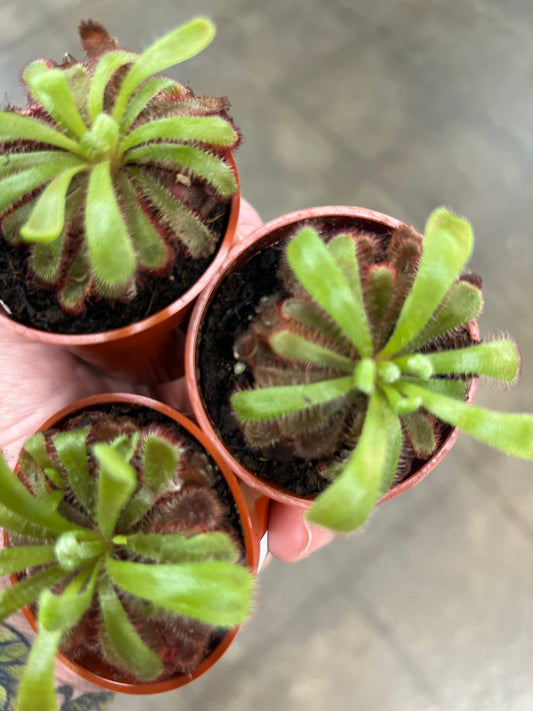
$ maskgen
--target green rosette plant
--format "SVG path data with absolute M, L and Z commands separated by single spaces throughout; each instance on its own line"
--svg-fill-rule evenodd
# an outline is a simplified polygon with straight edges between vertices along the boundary
M 438 448 L 444 425 L 455 427 L 498 449 L 518 457 L 533 459 L 533 415 L 493 412 L 465 403 L 465 392 L 472 377 L 483 376 L 512 384 L 519 375 L 520 359 L 515 343 L 505 336 L 486 343 L 474 342 L 467 327 L 483 307 L 479 278 L 473 275 L 460 276 L 474 246 L 470 223 L 440 207 L 429 216 L 424 238 L 406 226 L 385 237 L 363 232 L 346 233 L 323 239 L 312 227 L 303 227 L 289 242 L 281 267 L 284 289 L 263 301 L 248 330 L 235 343 L 236 356 L 251 371 L 253 388 L 232 393 L 231 406 L 249 445 L 265 456 L 285 455 L 315 461 L 328 486 L 315 500 L 307 513 L 308 520 L 339 532 L 350 532 L 362 524 L 394 480 L 410 472 L 413 463 L 428 459 Z
M 173 79 L 155 75 L 199 53 L 214 39 L 215 27 L 206 18 L 197 18 L 162 37 L 140 55 L 117 47 L 117 43 L 98 22 L 81 22 L 80 35 L 86 58 L 80 63 L 68 55 L 60 66 L 48 60 L 33 61 L 22 74 L 30 99 L 28 109 L 0 111 L 0 222 L 3 236 L 9 243 L 30 250 L 30 278 L 56 291 L 61 308 L 68 313 L 81 313 L 94 298 L 132 300 L 148 274 L 165 274 L 176 259 L 186 255 L 196 258 L 212 256 L 221 236 L 212 226 L 227 209 L 230 199 L 237 191 L 237 180 L 228 158 L 238 145 L 241 137 L 227 114 L 227 99 L 195 96 L 191 90 Z
M 237 626 L 248 616 L 254 579 L 243 563 L 243 545 L 226 514 L 225 506 L 210 487 L 213 474 L 207 457 L 161 425 L 137 426 L 126 417 L 119 421 L 87 421 L 86 415 L 66 431 L 51 430 L 37 433 L 28 440 L 20 456 L 17 477 L 0 456 L 0 524 L 5 528 L 8 547 L 0 551 L 0 574 L 17 576 L 18 582 L 0 593 L 0 620 L 29 604 L 36 608 L 38 630 L 19 687 L 16 711 L 33 711 L 37 697 L 41 711 L 58 710 L 54 687 L 55 655 L 58 650 L 74 661 L 92 655 L 110 665 L 116 674 L 140 683 L 192 672 L 210 652 L 218 629 Z

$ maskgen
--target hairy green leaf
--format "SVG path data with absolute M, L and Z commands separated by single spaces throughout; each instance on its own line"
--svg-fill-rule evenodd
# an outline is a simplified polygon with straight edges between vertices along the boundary
M 433 316 L 417 335 L 401 350 L 400 354 L 407 351 L 413 352 L 433 340 L 458 328 L 467 324 L 479 314 L 482 308 L 483 302 L 481 290 L 475 286 L 465 281 L 459 280 L 451 286 L 442 303 Z
M 36 545 L 34 546 L 18 546 L 14 548 L 5 548 L 0 550 L 0 575 L 8 575 L 35 566 L 51 562 L 55 560 L 54 545 Z
M 189 537 L 178 534 L 133 534 L 126 537 L 125 547 L 132 552 L 159 563 L 190 563 L 213 560 L 236 562 L 238 558 L 238 552 L 235 545 L 226 534 L 219 532 L 208 532 Z
M 57 152 L 57 156 L 53 161 L 35 168 L 22 171 L 6 178 L 2 182 L 2 189 L 0 193 L 0 215 L 11 207 L 14 203 L 49 181 L 55 177 L 65 169 L 79 167 L 80 161 L 74 156 Z
M 464 348 L 425 354 L 431 363 L 435 374 L 457 374 L 482 375 L 504 381 L 514 381 L 518 375 L 520 367 L 520 357 L 515 343 L 507 338 L 495 341 L 479 344 Z
M 396 472 L 401 444 L 401 427 L 397 415 L 389 408 L 381 395 L 376 392 L 370 397 L 366 416 L 361 435 L 356 447 L 348 459 L 341 474 L 315 501 L 306 516 L 309 520 L 338 532 L 349 532 L 359 527 L 369 516 L 380 494 Z
M 158 140 L 168 140 L 195 141 L 209 143 L 215 145 L 231 147 L 237 142 L 238 136 L 231 124 L 220 116 L 175 116 L 156 120 L 142 124 L 126 136 L 121 143 L 121 150 L 125 151 L 147 141 Z
M 104 536 L 110 537 L 114 530 L 120 514 L 130 499 L 137 485 L 137 475 L 135 469 L 109 445 L 102 443 L 94 445 L 92 452 L 100 465 L 98 485 L 97 512 L 98 527 Z
M 174 80 L 166 77 L 155 77 L 146 81 L 131 97 L 120 123 L 120 128 L 124 135 L 146 107 L 158 94 L 166 92 L 176 98 L 186 92 L 186 88 Z
M 440 207 L 430 215 L 426 227 L 422 255 L 415 279 L 403 305 L 393 333 L 383 350 L 381 355 L 390 355 L 395 353 L 408 343 L 428 322 L 445 297 L 447 292 L 458 277 L 469 258 L 473 247 L 473 233 L 467 221 Z
M 69 584 L 61 594 L 55 594 L 49 589 L 45 589 L 41 594 L 39 600 L 38 620 L 39 628 L 52 632 L 64 632 L 73 627 L 83 616 L 90 606 L 94 595 L 98 573 L 101 566 L 97 565 L 92 568 L 88 567 L 80 572 Z
M 110 169 L 110 163 L 106 161 L 95 166 L 90 174 L 87 196 L 85 220 L 85 229 L 90 259 L 98 281 L 103 285 L 114 286 L 124 284 L 132 277 L 136 269 L 135 255 L 131 241 L 114 192 Z
M 60 532 L 77 529 L 78 527 L 51 510 L 51 506 L 46 504 L 45 500 L 37 500 L 16 477 L 10 469 L 1 454 L 0 457 L 0 502 L 16 514 L 25 518 L 32 523 L 54 532 Z M 63 492 L 56 492 L 61 496 Z
M 4 619 L 21 608 L 35 601 L 43 590 L 59 583 L 65 576 L 65 572 L 56 565 L 21 581 L 11 587 L 5 589 L 0 592 L 0 619 Z
M 312 383 L 270 387 L 233 393 L 231 397 L 231 407 L 239 422 L 243 423 L 272 419 L 321 404 L 342 396 L 349 392 L 353 386 L 352 376 L 338 378 Z
M 77 313 L 82 309 L 84 299 L 91 287 L 92 282 L 91 277 L 91 265 L 87 251 L 82 247 L 78 252 L 70 267 L 59 295 L 59 301 L 63 309 L 68 312 Z
M 86 440 L 90 428 L 86 427 L 61 433 L 54 436 L 53 443 L 59 457 L 67 472 L 70 487 L 78 500 L 89 514 L 94 512 L 94 490 L 89 473 L 87 461 L 87 451 Z
M 354 363 L 347 357 L 297 334 L 287 330 L 281 330 L 273 333 L 269 340 L 269 344 L 274 352 L 284 358 L 310 364 L 318 365 L 327 368 L 331 368 L 351 373 L 354 368 Z
M 354 297 L 352 286 L 347 281 L 337 262 L 319 236 L 313 228 L 304 228 L 291 240 L 287 248 L 287 257 L 292 270 L 300 282 L 316 302 L 330 315 L 352 342 L 361 356 L 370 356 L 372 352 L 372 344 L 365 311 Z M 338 242 L 338 251 L 346 251 L 346 242 Z M 355 260 L 355 248 L 352 256 Z
M 88 99 L 88 103 L 89 115 L 93 121 L 104 109 L 104 96 L 106 87 L 113 74 L 120 68 L 133 63 L 137 60 L 138 56 L 136 53 L 120 50 L 108 52 L 101 57 L 96 67 L 92 79 Z
M 27 67 L 23 76 L 32 93 L 37 100 L 59 125 L 78 139 L 86 133 L 88 129 L 79 112 L 69 87 L 64 71 L 58 68 L 48 68 L 44 60 L 36 60 Z
M 408 396 L 420 397 L 424 407 L 445 422 L 466 432 L 475 438 L 509 454 L 521 458 L 533 460 L 533 415 L 495 412 L 486 410 L 431 391 L 424 387 L 411 383 L 401 382 L 402 391 Z
M 232 627 L 244 621 L 250 609 L 253 587 L 253 577 L 249 571 L 240 565 L 219 561 L 177 564 L 159 564 L 147 565 L 140 563 L 114 560 L 108 556 L 106 565 L 109 576 L 114 583 L 131 594 L 141 597 L 176 613 L 192 617 L 215 626 Z
M 213 39 L 215 32 L 214 26 L 208 19 L 199 17 L 175 29 L 155 42 L 137 58 L 123 82 L 116 100 L 113 115 L 116 120 L 120 122 L 126 108 L 128 101 L 133 93 L 142 82 L 155 74 L 195 56 L 205 48 Z
M 65 222 L 66 195 L 71 182 L 75 175 L 87 168 L 83 164 L 63 171 L 54 178 L 40 195 L 28 220 L 21 229 L 21 235 L 25 241 L 43 244 L 48 244 L 56 239 L 62 234 Z
M 35 118 L 11 112 L 0 112 L 0 142 L 22 139 L 33 141 L 40 143 L 46 143 L 71 152 L 75 154 L 82 155 L 81 149 L 78 143 L 65 135 L 48 124 Z
M 186 170 L 207 181 L 223 197 L 231 197 L 237 192 L 237 183 L 235 175 L 230 166 L 221 158 L 189 145 L 183 145 L 168 143 L 142 145 L 130 150 L 126 155 L 126 163 L 152 164 L 173 170 Z
M 215 237 L 198 217 L 183 203 L 175 198 L 156 180 L 142 169 L 130 168 L 129 172 L 137 183 L 140 189 L 161 214 L 162 218 L 172 229 L 178 238 L 185 246 L 193 257 L 206 257 L 212 254 L 216 246 Z
M 154 679 L 161 675 L 163 668 L 160 658 L 143 641 L 132 624 L 118 597 L 109 581 L 104 578 L 99 582 L 98 589 L 103 625 L 104 652 L 110 657 L 109 662 L 126 669 L 140 679 L 147 681 Z
M 31 649 L 18 691 L 17 702 L 15 711 L 35 711 L 35 703 L 38 698 L 39 708 L 45 711 L 60 711 L 57 703 L 55 689 L 55 669 L 56 655 L 62 635 L 62 630 L 51 632 L 42 628 L 33 642 Z

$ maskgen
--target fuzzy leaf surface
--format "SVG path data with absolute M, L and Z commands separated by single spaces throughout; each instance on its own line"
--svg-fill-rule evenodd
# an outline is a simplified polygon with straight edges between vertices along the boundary
M 401 382 L 401 388 L 406 395 L 420 397 L 424 407 L 445 422 L 466 432 L 475 438 L 495 448 L 517 457 L 532 460 L 533 456 L 533 415 L 495 412 L 486 410 L 431 391 L 419 385 Z
M 32 117 L 22 115 L 11 112 L 0 112 L 0 142 L 22 139 L 34 141 L 38 143 L 46 143 L 76 154 L 82 155 L 79 144 L 48 124 Z
M 130 98 L 137 87 L 145 80 L 155 74 L 195 56 L 210 44 L 215 34 L 215 27 L 208 19 L 199 17 L 186 24 L 180 26 L 159 39 L 139 56 L 124 79 L 116 101 L 113 115 L 116 120 L 120 121 Z
M 18 546 L 14 548 L 5 548 L 0 550 L 0 575 L 9 575 L 27 568 L 51 562 L 55 560 L 54 545 L 37 545 L 35 546 Z
M 106 87 L 113 74 L 123 66 L 134 63 L 139 58 L 136 53 L 120 50 L 108 52 L 102 56 L 97 65 L 92 78 L 88 99 L 88 104 L 89 114 L 92 120 L 103 112 L 104 96 Z
M 209 560 L 219 560 L 233 563 L 238 559 L 238 553 L 235 545 L 228 536 L 220 532 L 208 532 L 189 537 L 178 534 L 135 534 L 127 536 L 125 547 L 132 552 L 160 563 L 191 563 Z
M 237 134 L 229 122 L 219 116 L 176 116 L 156 120 L 141 125 L 135 129 L 122 141 L 121 146 L 123 151 L 150 140 L 171 139 L 185 141 L 194 141 L 210 143 L 215 145 L 232 147 L 238 139 Z
M 272 419 L 319 405 L 343 396 L 353 388 L 353 381 L 351 376 L 327 380 L 312 383 L 269 387 L 233 393 L 230 400 L 232 409 L 238 419 L 242 423 Z
M 287 257 L 291 268 L 299 281 L 320 307 L 326 311 L 346 334 L 362 356 L 370 356 L 372 352 L 372 344 L 365 311 L 354 297 L 351 285 L 347 283 L 344 275 L 334 258 L 314 229 L 304 228 L 291 240 L 287 248 Z
M 120 514 L 130 499 L 137 484 L 137 475 L 135 469 L 116 452 L 111 445 L 100 443 L 94 446 L 92 451 L 100 466 L 98 483 L 97 516 L 98 527 L 105 537 L 111 537 Z
M 417 334 L 427 323 L 446 295 L 451 286 L 459 276 L 470 256 L 473 246 L 473 235 L 470 225 L 463 219 L 454 215 L 443 208 L 439 208 L 432 213 L 427 221 L 422 254 L 415 280 L 404 302 L 393 333 L 382 352 L 383 355 L 390 355 L 397 352 Z
M 518 375 L 520 367 L 520 357 L 514 342 L 504 339 L 459 349 L 425 354 L 431 363 L 435 374 L 469 374 L 482 375 L 504 381 L 513 381 Z
M 0 592 L 0 619 L 4 619 L 21 608 L 35 601 L 43 590 L 52 586 L 60 582 L 65 576 L 65 572 L 56 566 L 47 569 L 31 577 L 20 581 L 16 584 Z
M 126 561 L 119 561 L 108 557 L 106 565 L 109 576 L 114 583 L 131 594 L 146 599 L 174 612 L 195 618 L 215 626 L 232 627 L 242 622 L 248 614 L 251 602 L 253 586 L 253 577 L 247 569 L 239 565 L 219 561 L 177 564 L 158 564 L 148 565 Z
M 389 483 L 396 470 L 401 443 L 401 426 L 398 418 L 386 404 L 381 395 L 375 393 L 370 397 L 367 412 L 361 435 L 356 447 L 350 456 L 341 474 L 315 501 L 306 515 L 309 520 L 338 532 L 346 533 L 356 529 L 367 519 L 384 487 Z

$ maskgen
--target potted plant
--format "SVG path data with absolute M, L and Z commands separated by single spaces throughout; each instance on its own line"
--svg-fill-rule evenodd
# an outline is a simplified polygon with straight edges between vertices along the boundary
M 203 430 L 221 440 L 221 453 L 241 478 L 279 501 L 306 507 L 308 520 L 342 533 L 360 527 L 380 498 L 388 498 L 421 480 L 449 449 L 460 428 L 481 440 L 515 456 L 533 459 L 533 415 L 491 413 L 464 401 L 473 397 L 473 384 L 480 375 L 514 383 L 521 364 L 515 344 L 507 337 L 480 344 L 474 319 L 482 309 L 481 280 L 475 275 L 460 276 L 474 245 L 469 223 L 441 207 L 429 217 L 423 237 L 410 227 L 381 214 L 356 208 L 318 208 L 280 218 L 260 229 L 239 247 L 196 306 L 188 334 L 186 366 L 194 411 Z
M 38 630 L 19 689 L 17 710 L 33 709 L 37 692 L 43 711 L 56 708 L 54 685 L 55 654 L 59 648 L 61 660 L 88 680 L 112 690 L 130 693 L 155 693 L 182 686 L 206 671 L 225 652 L 249 610 L 259 551 L 260 522 L 245 506 L 239 485 L 216 454 L 212 457 L 207 440 L 185 417 L 156 401 L 132 395 L 105 395 L 83 399 L 59 412 L 25 443 L 14 474 L 0 458 L 0 519 L 7 547 L 0 551 L 0 572 L 13 575 L 15 584 L 0 593 L 0 614 L 2 619 L 24 606 L 29 620 Z
M 229 102 L 224 98 L 196 96 L 190 88 L 158 73 L 199 53 L 212 41 L 216 29 L 208 19 L 198 18 L 164 35 L 140 55 L 120 48 L 102 25 L 89 19 L 78 28 L 86 58 L 80 63 L 68 54 L 61 64 L 40 59 L 28 64 L 22 76 L 30 99 L 26 109 L 10 108 L 0 113 L 0 294 L 1 318 L 8 319 L 17 331 L 33 339 L 63 345 L 97 366 L 146 378 L 163 353 L 171 329 L 179 323 L 225 257 L 231 245 L 238 219 L 239 185 L 232 154 L 240 142 L 240 134 L 228 114 Z

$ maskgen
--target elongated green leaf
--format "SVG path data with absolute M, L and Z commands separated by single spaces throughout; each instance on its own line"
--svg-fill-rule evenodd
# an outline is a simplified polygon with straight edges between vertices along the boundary
M 32 538 L 35 540 L 45 542 L 58 535 L 58 534 L 48 530 L 41 526 L 28 521 L 25 517 L 16 514 L 0 503 L 0 525 L 7 530 Z
M 440 207 L 431 214 L 426 225 L 422 255 L 415 279 L 402 307 L 394 332 L 382 352 L 383 355 L 390 355 L 398 351 L 411 340 L 428 322 L 445 297 L 447 292 L 458 277 L 469 258 L 473 247 L 473 235 L 469 222 Z
M 100 466 L 98 486 L 97 513 L 98 526 L 103 535 L 108 537 L 112 535 L 120 514 L 130 499 L 137 485 L 137 475 L 135 469 L 109 445 L 99 443 L 94 446 L 92 451 Z
M 449 378 L 434 378 L 423 382 L 423 387 L 433 392 L 445 395 L 454 399 L 461 400 L 465 400 L 467 390 L 470 383 L 464 380 Z M 413 377 L 406 376 L 402 376 L 401 381 L 417 385 L 421 384 L 419 380 Z
M 365 421 L 359 442 L 347 461 L 341 474 L 315 501 L 306 514 L 307 519 L 335 531 L 347 533 L 357 528 L 364 523 L 370 514 L 381 492 L 383 479 L 389 479 L 390 473 L 386 469 L 389 458 L 387 452 L 390 440 L 396 440 L 399 426 L 394 421 L 399 419 L 386 406 L 382 407 L 379 394 L 374 394 L 370 399 Z M 395 427 L 389 431 L 387 425 L 391 427 L 393 422 Z M 390 413 L 389 417 L 384 417 L 385 413 Z
M 90 118 L 94 120 L 103 110 L 105 89 L 111 77 L 117 70 L 126 65 L 134 63 L 138 57 L 136 53 L 120 50 L 105 53 L 99 61 L 96 67 L 92 79 L 88 99 L 88 106 Z
M 401 429 L 398 417 L 387 405 L 381 395 L 374 393 L 370 398 L 367 413 L 360 438 L 356 447 L 350 456 L 342 473 L 315 501 L 306 516 L 309 520 L 338 532 L 346 533 L 354 530 L 366 521 L 386 483 L 390 482 L 396 470 L 401 442 Z
M 2 455 L 0 455 L 0 502 L 16 514 L 39 526 L 51 531 L 58 532 L 76 530 L 78 527 L 65 519 L 52 510 L 51 505 L 47 505 L 45 500 L 38 500 L 34 498 L 9 468 Z M 56 492 L 60 497 L 63 492 Z
M 424 407 L 445 422 L 466 432 L 477 439 L 516 457 L 533 460 L 533 415 L 495 412 L 486 410 L 431 391 L 424 387 L 410 383 L 400 382 L 399 386 L 407 396 L 417 396 L 421 398 Z
M 4 178 L 8 176 L 25 170 L 32 169 L 49 164 L 58 158 L 61 160 L 65 154 L 58 151 L 46 151 L 38 151 L 19 153 L 6 153 L 0 157 L 0 177 Z
M 78 500 L 89 514 L 94 512 L 95 498 L 95 488 L 90 477 L 87 462 L 87 449 L 86 442 L 89 428 L 85 427 L 60 433 L 53 438 L 53 443 L 59 457 L 67 472 L 70 487 Z
M 86 133 L 88 129 L 79 112 L 69 87 L 64 71 L 58 68 L 48 68 L 44 60 L 36 60 L 27 67 L 24 73 L 24 79 L 30 88 L 33 95 L 58 124 L 78 139 Z
M 192 146 L 166 143 L 142 145 L 128 151 L 125 157 L 126 163 L 144 163 L 158 165 L 173 170 L 186 170 L 210 183 L 222 197 L 231 197 L 237 190 L 237 183 L 234 172 L 223 159 Z
M 147 141 L 156 140 L 167 140 L 196 141 L 208 143 L 215 145 L 232 147 L 239 137 L 229 122 L 219 116 L 178 116 L 160 119 L 143 124 L 127 135 L 121 144 L 121 150 L 125 151 Z
M 199 17 L 186 24 L 180 26 L 158 40 L 140 55 L 125 78 L 116 101 L 113 116 L 118 122 L 122 117 L 129 99 L 137 87 L 146 79 L 155 74 L 195 56 L 205 48 L 213 39 L 215 32 L 214 26 L 208 19 Z
M 481 311 L 483 303 L 481 290 L 468 282 L 460 280 L 454 283 L 450 288 L 442 304 L 437 310 L 434 315 L 422 329 L 399 353 L 408 351 L 413 352 L 433 340 L 460 327 L 465 325 L 478 316 Z
M 23 580 L 12 586 L 0 592 L 0 619 L 4 619 L 16 611 L 29 604 L 35 601 L 43 590 L 60 582 L 65 576 L 65 572 L 56 565 L 31 577 Z
M 34 118 L 11 112 L 0 112 L 0 142 L 9 141 L 18 139 L 22 139 L 34 141 L 38 143 L 46 143 L 66 150 L 76 154 L 82 155 L 79 144 L 48 124 Z
M 131 434 L 123 434 L 118 436 L 110 443 L 112 447 L 125 461 L 130 462 L 131 458 L 132 458 L 139 443 L 140 437 L 140 432 L 135 432 Z
M 57 631 L 61 633 L 70 629 L 81 619 L 90 606 L 94 595 L 98 573 L 101 566 L 97 564 L 92 567 L 88 567 L 80 572 L 69 584 L 61 594 L 56 594 L 47 588 L 41 593 L 39 601 L 38 620 L 39 628 L 52 632 Z
M 271 347 L 274 352 L 284 358 L 335 369 L 351 373 L 353 372 L 355 364 L 347 357 L 311 341 L 299 335 L 286 330 L 276 331 L 270 338 L 269 341 Z
M 12 548 L 5 548 L 0 550 L 0 575 L 9 575 L 24 569 L 50 562 L 55 561 L 54 549 L 53 545 L 38 545 L 34 546 L 19 546 Z
M 129 172 L 147 198 L 160 212 L 164 220 L 171 228 L 178 238 L 185 246 L 193 257 L 206 257 L 212 254 L 216 246 L 215 236 L 211 233 L 206 225 L 183 203 L 175 198 L 156 180 L 142 169 L 129 168 Z
M 44 711 L 59 711 L 55 690 L 55 667 L 56 657 L 62 634 L 62 630 L 51 632 L 42 628 L 34 640 L 21 681 L 18 692 L 16 707 L 15 711 L 35 711 L 37 699 L 40 710 Z
M 85 538 L 89 539 L 79 541 L 76 535 L 72 532 L 68 532 L 60 535 L 54 546 L 55 556 L 61 568 L 66 571 L 70 571 L 75 570 L 81 566 L 86 564 L 87 561 L 105 552 L 106 548 L 106 544 L 99 538 L 95 532 L 87 529 Z
M 435 374 L 459 374 L 482 375 L 504 381 L 512 381 L 518 376 L 520 365 L 520 357 L 515 343 L 511 340 L 503 339 L 497 341 L 480 344 L 464 348 L 425 354 L 432 366 Z
M 103 622 L 104 650 L 111 657 L 110 662 L 125 668 L 139 679 L 146 681 L 152 680 L 161 675 L 163 668 L 160 658 L 144 643 L 131 622 L 112 586 L 106 578 L 99 582 L 98 591 Z
M 88 188 L 85 221 L 85 229 L 90 259 L 98 280 L 104 285 L 114 286 L 126 283 L 135 274 L 136 264 L 135 255 L 131 241 L 114 192 L 111 176 L 109 162 L 103 162 L 95 166 L 91 171 Z
M 82 308 L 84 300 L 90 290 L 92 284 L 91 271 L 91 264 L 87 250 L 82 246 L 73 261 L 65 279 L 65 282 L 59 294 L 59 301 L 64 311 L 75 313 L 79 313 Z
M 0 192 L 0 214 L 4 212 L 14 203 L 44 184 L 54 178 L 65 169 L 79 166 L 79 160 L 74 156 L 57 152 L 57 158 L 48 164 L 39 166 L 34 169 L 25 170 L 5 178 L 2 182 L 2 189 Z
M 178 469 L 180 449 L 157 435 L 148 435 L 143 444 L 143 469 L 144 475 L 142 485 L 132 498 L 124 511 L 121 520 L 121 525 L 124 529 L 128 529 L 144 515 L 153 505 L 158 495 L 165 491 Z
M 140 265 L 156 270 L 161 269 L 169 262 L 169 249 L 158 230 L 142 208 L 138 201 L 138 194 L 125 174 L 121 174 L 117 176 L 120 195 L 124 195 L 124 210 L 126 221 L 130 230 L 130 235 L 137 259 Z
M 135 534 L 127 536 L 124 546 L 130 551 L 159 563 L 190 563 L 213 560 L 236 562 L 238 558 L 238 552 L 234 544 L 226 534 L 218 532 L 210 532 L 188 537 L 178 534 Z
M 300 411 L 329 401 L 342 396 L 349 392 L 353 386 L 352 376 L 345 377 L 311 383 L 285 386 L 277 386 L 237 392 L 232 395 L 230 400 L 232 409 L 238 420 L 242 423 L 272 419 L 287 414 Z
M 186 88 L 174 80 L 166 77 L 155 77 L 146 81 L 133 95 L 130 99 L 120 123 L 120 127 L 123 134 L 126 133 L 142 111 L 147 108 L 147 104 L 159 94 L 163 92 L 170 94 L 176 98 L 186 92 Z
M 47 244 L 53 241 L 62 234 L 65 221 L 65 212 L 67 191 L 74 176 L 86 168 L 86 165 L 82 164 L 80 166 L 67 169 L 55 177 L 40 195 L 31 214 L 29 219 L 23 226 L 20 233 L 25 241 L 43 244 Z
M 249 571 L 240 565 L 219 561 L 177 564 L 146 564 L 114 560 L 108 556 L 106 565 L 109 576 L 114 583 L 131 594 L 146 599 L 174 612 L 195 618 L 212 625 L 223 627 L 232 627 L 244 621 L 250 609 L 253 587 L 253 577 Z
M 292 239 L 287 248 L 287 257 L 292 270 L 300 282 L 312 297 L 334 320 L 348 337 L 362 357 L 372 355 L 372 343 L 364 310 L 354 297 L 352 286 L 347 283 L 343 272 L 332 255 L 315 230 L 311 228 L 304 228 Z M 345 242 L 339 242 L 337 252 L 345 251 Z

